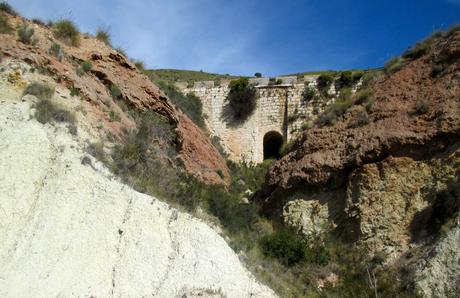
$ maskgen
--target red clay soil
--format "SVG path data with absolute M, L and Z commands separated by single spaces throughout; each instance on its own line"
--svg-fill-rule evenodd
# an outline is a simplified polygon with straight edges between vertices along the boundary
M 37 40 L 36 45 L 27 45 L 18 41 L 14 31 L 9 34 L 0 34 L 0 52 L 6 57 L 10 57 L 24 61 L 43 73 L 48 74 L 57 83 L 68 88 L 78 89 L 81 98 L 89 110 L 88 116 L 96 124 L 102 124 L 103 128 L 117 136 L 121 136 L 123 130 L 135 128 L 136 124 L 128 113 L 124 112 L 111 96 L 109 89 L 113 84 L 117 85 L 121 92 L 122 101 L 128 106 L 139 109 L 148 109 L 165 117 L 170 123 L 176 127 L 177 142 L 180 156 L 183 161 L 188 172 L 204 182 L 215 184 L 228 184 L 230 179 L 229 171 L 225 161 L 203 131 L 196 126 L 188 117 L 175 109 L 166 96 L 149 78 L 138 70 L 131 61 L 115 50 L 93 37 L 85 34 L 81 34 L 81 44 L 77 47 L 71 47 L 55 39 L 50 29 L 45 26 L 38 25 L 19 17 L 7 16 L 12 27 L 25 23 L 36 30 L 34 36 Z M 78 76 L 75 70 L 85 60 L 91 61 L 93 67 L 86 75 Z M 53 43 L 59 44 L 64 54 L 64 58 L 60 61 L 48 52 Z M 120 121 L 111 121 L 106 110 L 114 110 L 120 117 Z M 217 173 L 222 170 L 223 178 Z
M 312 187 L 337 186 L 343 184 L 351 171 L 365 164 L 378 162 L 389 156 L 408 156 L 418 159 L 424 159 L 437 152 L 442 151 L 451 144 L 460 141 L 460 30 L 437 40 L 431 47 L 428 53 L 414 60 L 406 61 L 399 70 L 390 75 L 382 76 L 374 81 L 372 85 L 376 101 L 368 114 L 369 124 L 357 125 L 357 115 L 366 109 L 356 104 L 334 126 L 316 127 L 304 132 L 294 145 L 294 149 L 271 168 L 267 176 L 265 188 L 265 195 L 291 190 L 300 187 Z M 435 61 L 445 60 L 444 71 L 436 75 L 433 72 Z

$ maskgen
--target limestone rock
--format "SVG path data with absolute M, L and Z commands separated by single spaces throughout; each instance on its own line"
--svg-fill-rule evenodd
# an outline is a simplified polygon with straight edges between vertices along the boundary
M 166 297 L 257 297 L 274 297 L 274 293 L 268 288 L 258 283 L 242 265 L 237 256 L 219 235 L 201 221 L 174 209 L 152 197 L 137 192 L 119 182 L 97 160 L 81 163 L 84 153 L 83 140 L 69 134 L 64 126 L 43 125 L 30 118 L 30 103 L 2 97 L 7 94 L 2 92 L 0 105 L 0 223 L 0 297 L 139 297 L 143 296 Z

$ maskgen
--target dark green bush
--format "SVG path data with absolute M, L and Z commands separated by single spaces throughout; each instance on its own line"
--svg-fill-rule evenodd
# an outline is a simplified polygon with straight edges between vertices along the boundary
M 49 49 L 48 51 L 50 55 L 54 56 L 55 57 L 60 61 L 62 61 L 64 55 L 60 45 L 56 43 L 53 43 Z
M 50 100 L 42 99 L 35 106 L 36 111 L 35 116 L 38 122 L 43 124 L 48 123 L 52 121 L 61 122 L 75 123 L 75 116 L 68 111 L 53 104 Z
M 323 94 L 327 94 L 334 80 L 334 78 L 331 74 L 327 73 L 323 74 L 321 74 L 317 79 L 317 87 L 319 91 Z
M 361 79 L 362 78 L 364 77 L 365 73 L 364 71 L 356 71 L 354 72 L 353 72 L 352 76 L 353 84 L 354 84 L 358 83 Z
M 260 72 L 256 72 L 254 75 L 254 77 L 259 78 L 263 77 L 262 76 L 262 74 Z
M 226 99 L 233 111 L 236 118 L 240 119 L 244 119 L 252 114 L 256 107 L 257 101 L 256 94 L 256 90 L 254 86 L 250 85 L 248 78 L 239 78 L 230 82 L 229 86 L 230 90 L 228 95 Z
M 260 246 L 264 255 L 270 258 L 275 258 L 279 260 L 283 265 L 287 266 L 291 266 L 295 264 L 305 260 L 307 255 L 306 243 L 299 238 L 294 232 L 288 229 L 282 229 L 273 234 L 263 237 L 260 241 Z
M 310 87 L 306 86 L 302 94 L 302 98 L 305 103 L 309 102 L 309 101 L 318 99 L 318 96 L 315 89 Z
M 2 11 L 14 16 L 18 16 L 18 14 L 10 4 L 5 1 L 1 1 L 3 2 L 0 2 L 0 11 Z
M 96 32 L 96 38 L 100 41 L 104 42 L 106 45 L 111 46 L 111 38 L 110 34 L 108 30 L 103 28 L 98 28 Z
M 341 73 L 339 77 L 336 81 L 336 89 L 339 90 L 345 88 L 350 88 L 352 87 L 354 83 L 353 76 L 351 71 L 345 71 Z
M 47 85 L 36 82 L 34 82 L 29 84 L 26 88 L 23 93 L 24 95 L 29 94 L 33 95 L 40 99 L 45 100 L 49 99 L 53 96 L 55 91 L 54 87 L 51 87 Z
M 41 26 L 45 27 L 46 25 L 42 20 L 37 18 L 33 18 L 32 21 L 33 23 Z
M 0 34 L 5 34 L 10 33 L 13 29 L 10 25 L 7 20 L 4 16 L 0 14 Z
M 68 20 L 60 20 L 56 22 L 55 22 L 53 26 L 53 33 L 55 37 L 68 45 L 73 46 L 79 46 L 80 42 L 80 33 L 78 29 L 74 23 L 72 21 Z
M 195 95 L 190 93 L 190 94 L 185 95 L 181 92 L 173 85 L 162 81 L 155 82 L 160 88 L 168 97 L 174 105 L 182 111 L 198 126 L 205 129 L 205 124 L 204 120 L 202 103 L 200 99 Z

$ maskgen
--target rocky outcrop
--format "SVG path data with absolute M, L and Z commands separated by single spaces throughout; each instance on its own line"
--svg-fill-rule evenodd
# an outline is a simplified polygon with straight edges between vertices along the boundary
M 18 17 L 7 16 L 9 21 L 13 25 L 26 24 L 35 30 L 34 38 L 38 41 L 33 45 L 27 45 L 19 42 L 14 34 L 0 34 L 0 52 L 4 57 L 21 60 L 32 66 L 37 71 L 52 77 L 56 83 L 79 94 L 94 128 L 101 127 L 115 136 L 121 136 L 124 129 L 134 129 L 137 125 L 127 111 L 128 109 L 143 110 L 147 109 L 164 116 L 176 129 L 178 151 L 189 172 L 206 183 L 229 183 L 229 172 L 224 159 L 202 131 L 186 116 L 176 110 L 161 90 L 151 82 L 149 78 L 136 69 L 133 63 L 117 51 L 91 36 L 84 34 L 79 47 L 71 47 L 55 39 L 50 29 L 33 23 Z M 92 69 L 86 75 L 78 75 L 76 70 L 83 61 L 91 61 Z M 49 49 L 54 43 L 59 44 L 62 50 L 63 59 L 59 59 L 50 53 Z M 120 94 L 118 99 L 114 99 L 110 90 L 115 85 L 119 90 Z M 119 117 L 119 121 L 114 121 L 110 116 L 110 112 L 115 113 Z M 222 178 L 216 171 L 222 171 Z
M 318 186 L 343 184 L 351 171 L 363 165 L 380 161 L 390 156 L 407 156 L 417 159 L 422 159 L 444 150 L 447 146 L 460 140 L 460 118 L 458 112 L 460 108 L 460 78 L 458 74 L 460 70 L 460 60 L 455 59 L 445 66 L 445 70 L 439 76 L 433 76 L 433 61 L 449 48 L 453 51 L 460 45 L 460 30 L 457 30 L 448 37 L 437 43 L 430 53 L 406 64 L 394 74 L 380 78 L 373 87 L 375 95 L 375 102 L 369 114 L 369 123 L 358 127 L 352 125 L 357 121 L 354 112 L 360 107 L 356 107 L 344 115 L 343 119 L 333 126 L 319 127 L 308 130 L 296 143 L 295 149 L 271 168 L 267 181 L 266 192 L 269 194 L 275 191 L 284 191 L 295 188 L 303 184 Z
M 459 267 L 458 233 L 460 204 L 460 101 L 460 27 L 429 43 L 428 52 L 414 59 L 406 60 L 396 72 L 376 78 L 371 86 L 374 92 L 375 102 L 368 112 L 368 123 L 357 124 L 357 115 L 365 109 L 359 105 L 354 105 L 332 126 L 315 127 L 304 132 L 290 152 L 271 168 L 267 176 L 262 204 L 267 213 L 280 215 L 285 223 L 296 228 L 305 235 L 322 234 L 332 231 L 342 239 L 353 242 L 372 256 L 386 256 L 384 264 L 406 270 L 406 281 L 412 285 L 424 296 L 433 297 L 458 296 Z
M 120 182 L 108 172 L 100 162 L 85 154 L 85 137 L 84 121 L 79 122 L 79 136 L 70 135 L 64 125 L 39 124 L 32 116 L 35 110 L 30 107 L 36 99 L 31 96 L 22 97 L 20 92 L 14 88 L 4 88 L 6 84 L 2 79 L 0 97 L 0 228 L 0 297 L 139 297 L 143 296 L 166 297 L 271 297 L 275 296 L 271 290 L 257 282 L 239 261 L 238 257 L 218 234 L 201 221 L 174 209 L 152 197 L 137 192 Z M 57 94 L 63 94 L 58 87 Z

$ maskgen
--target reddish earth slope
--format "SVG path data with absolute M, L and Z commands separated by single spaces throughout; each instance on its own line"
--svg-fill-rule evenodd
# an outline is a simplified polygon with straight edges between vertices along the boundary
M 306 131 L 296 143 L 293 150 L 272 167 L 267 177 L 265 190 L 268 195 L 274 192 L 282 192 L 305 186 L 341 185 L 346 181 L 349 173 L 366 164 L 378 162 L 390 156 L 407 156 L 417 159 L 425 159 L 437 152 L 443 151 L 447 146 L 460 140 L 460 28 L 435 41 L 427 53 L 418 58 L 404 62 L 399 70 L 389 75 L 377 78 L 372 86 L 376 102 L 369 114 L 369 123 L 358 127 L 354 125 L 358 114 L 363 107 L 353 106 L 338 123 L 332 126 L 318 127 Z
M 23 60 L 41 72 L 46 73 L 54 79 L 56 83 L 78 91 L 88 111 L 88 116 L 94 124 L 102 127 L 116 136 L 121 136 L 122 130 L 135 128 L 136 124 L 127 112 L 120 107 L 120 102 L 116 102 L 112 97 L 109 90 L 112 85 L 118 86 L 121 92 L 121 106 L 125 105 L 137 109 L 148 109 L 165 117 L 176 129 L 178 151 L 188 172 L 207 183 L 227 183 L 229 179 L 229 171 L 224 160 L 205 134 L 187 116 L 176 110 L 162 91 L 151 82 L 149 78 L 136 69 L 133 63 L 120 53 L 90 35 L 82 34 L 81 43 L 78 47 L 68 46 L 54 38 L 50 28 L 35 24 L 19 17 L 10 16 L 5 14 L 13 28 L 24 23 L 35 30 L 33 37 L 38 41 L 33 45 L 28 45 L 18 41 L 14 30 L 8 34 L 0 34 L 0 53 L 7 57 Z M 85 60 L 91 61 L 93 67 L 88 74 L 83 76 L 77 75 L 76 68 Z M 63 60 L 59 60 L 48 52 L 53 43 L 59 44 L 64 54 Z M 111 121 L 108 111 L 115 111 L 120 117 L 120 121 Z M 223 174 L 223 180 L 218 173 L 219 169 Z

